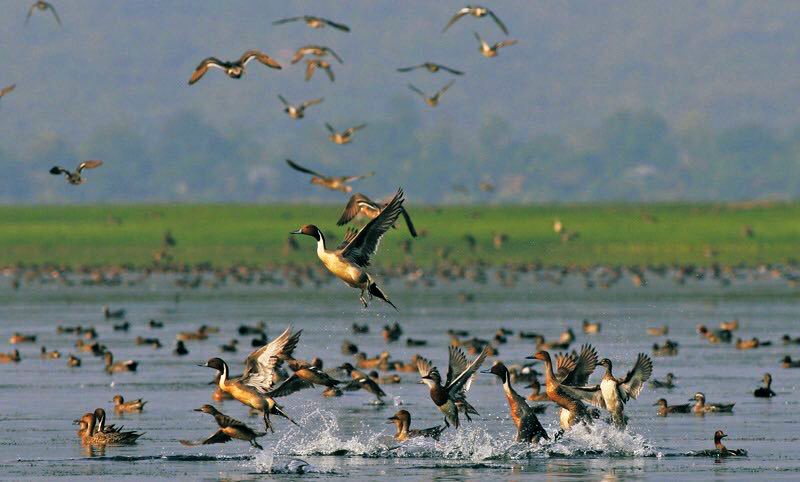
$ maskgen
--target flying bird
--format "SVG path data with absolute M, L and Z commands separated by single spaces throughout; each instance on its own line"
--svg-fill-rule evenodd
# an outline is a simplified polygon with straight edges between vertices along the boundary
M 342 60 L 330 47 L 315 45 L 307 45 L 298 49 L 291 60 L 291 64 L 296 64 L 307 55 L 313 55 L 319 57 L 323 57 L 329 54 L 335 58 L 340 64 L 344 64 Z
M 16 84 L 12 84 L 7 86 L 0 89 L 0 98 L 4 97 L 6 95 L 14 90 L 16 86 Z
M 374 219 L 388 206 L 389 201 L 379 204 L 371 200 L 363 194 L 357 193 L 352 196 L 348 202 L 337 223 L 339 226 L 347 224 L 356 218 L 364 217 L 370 219 Z M 409 231 L 412 237 L 417 237 L 417 233 L 409 215 L 405 208 L 401 206 L 401 213 L 404 218 Z
M 180 443 L 187 446 L 191 446 L 222 443 L 235 439 L 243 440 L 249 442 L 253 448 L 264 449 L 261 445 L 257 443 L 256 438 L 267 435 L 263 432 L 256 432 L 244 423 L 219 411 L 211 405 L 206 404 L 201 407 L 193 410 L 196 411 L 206 413 L 213 416 L 219 428 L 215 433 L 204 439 L 196 441 L 180 440 Z
M 421 96 L 426 104 L 431 107 L 436 107 L 439 103 L 440 96 L 445 92 L 453 85 L 455 81 L 451 80 L 432 96 L 429 96 L 409 82 L 408 88 Z
M 64 175 L 69 183 L 73 185 L 79 185 L 85 182 L 81 175 L 84 169 L 93 169 L 102 165 L 104 161 L 96 160 L 89 160 L 80 163 L 74 172 L 68 170 L 59 166 L 52 167 L 49 172 L 54 175 Z
M 417 358 L 417 368 L 422 380 L 418 383 L 423 383 L 429 387 L 431 399 L 444 416 L 445 425 L 459 428 L 459 412 L 463 412 L 467 419 L 471 421 L 470 414 L 479 414 L 466 400 L 466 393 L 470 387 L 475 373 L 484 361 L 488 353 L 488 346 L 484 347 L 480 354 L 469 364 L 464 353 L 459 347 L 450 346 L 447 378 L 443 386 L 439 371 L 430 361 L 422 357 Z
M 332 70 L 329 62 L 319 59 L 307 59 L 306 64 L 305 81 L 309 81 L 313 76 L 317 68 L 323 69 L 326 73 L 330 81 L 333 82 L 335 81 L 335 76 Z
M 442 31 L 443 34 L 446 31 L 456 22 L 465 16 L 470 15 L 477 18 L 482 18 L 487 16 L 491 17 L 500 28 L 506 36 L 509 34 L 508 30 L 502 21 L 498 18 L 494 12 L 487 8 L 480 6 L 466 6 L 457 11 L 457 12 L 451 19 Z
M 218 68 L 224 71 L 228 77 L 236 79 L 241 78 L 245 71 L 246 64 L 255 59 L 264 65 L 274 69 L 282 69 L 281 65 L 269 56 L 257 50 L 248 50 L 237 60 L 232 62 L 222 61 L 214 57 L 209 57 L 203 60 L 196 68 L 188 82 L 190 86 L 202 78 L 211 67 Z
M 483 40 L 477 32 L 474 32 L 475 37 L 480 42 L 479 50 L 481 54 L 488 58 L 496 57 L 498 54 L 498 50 L 501 48 L 513 45 L 517 43 L 517 40 L 506 40 L 498 42 L 490 46 L 485 40 Z
M 363 129 L 368 125 L 366 123 L 351 127 L 342 132 L 336 131 L 329 123 L 325 123 L 326 128 L 330 132 L 329 139 L 336 144 L 341 145 L 347 144 L 351 142 L 353 134 L 357 131 Z
M 25 22 L 26 26 L 33 13 L 36 9 L 43 12 L 49 9 L 53 14 L 59 26 L 61 26 L 61 22 L 56 10 L 53 5 L 47 2 L 42 0 L 38 0 L 31 6 L 27 14 Z
M 304 21 L 308 27 L 317 29 L 329 26 L 338 30 L 346 32 L 350 31 L 349 27 L 343 24 L 338 23 L 324 18 L 306 15 L 304 16 L 292 17 L 278 20 L 273 22 L 273 25 L 278 25 L 298 21 Z
M 278 95 L 278 97 L 285 107 L 283 111 L 293 119 L 300 119 L 304 117 L 305 113 L 305 109 L 313 105 L 323 102 L 324 98 L 314 99 L 306 101 L 298 105 L 293 105 L 288 102 L 282 95 Z
M 431 73 L 436 73 L 443 70 L 455 75 L 463 75 L 463 72 L 447 67 L 443 65 L 431 62 L 425 62 L 418 65 L 408 67 L 398 68 L 397 71 L 403 73 L 412 71 L 417 69 L 424 68 Z
M 364 294 L 368 294 L 370 299 L 374 296 L 389 304 L 397 310 L 395 306 L 377 285 L 371 275 L 367 270 L 371 259 L 377 251 L 381 240 L 386 233 L 395 223 L 401 212 L 403 201 L 403 191 L 401 187 L 392 199 L 379 215 L 358 231 L 352 230 L 348 232 L 343 241 L 336 249 L 327 249 L 325 237 L 319 228 L 313 225 L 305 225 L 290 233 L 311 236 L 317 240 L 317 255 L 328 270 L 348 285 L 361 290 L 360 299 L 365 308 L 369 305 Z
M 353 176 L 325 176 L 316 172 L 301 166 L 289 159 L 286 160 L 288 165 L 297 171 L 312 175 L 311 184 L 315 184 L 332 190 L 336 190 L 345 193 L 350 193 L 353 188 L 346 183 L 372 176 L 375 172 L 370 172 L 366 174 Z

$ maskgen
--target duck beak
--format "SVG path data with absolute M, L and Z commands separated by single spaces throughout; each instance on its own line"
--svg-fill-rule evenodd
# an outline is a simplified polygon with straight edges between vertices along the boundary
M 493 373 L 490 371 L 492 370 L 481 370 L 480 373 L 489 374 Z
M 725 438 L 729 436 L 726 434 L 722 434 L 720 438 Z
M 289 234 L 295 235 L 298 234 L 303 234 L 301 229 L 297 229 L 297 230 L 290 232 Z
M 202 364 L 198 364 L 197 366 L 202 367 L 208 367 L 210 366 L 206 363 Z
M 201 409 L 203 408 L 195 408 L 197 409 L 193 409 L 193 411 L 200 412 L 204 411 Z

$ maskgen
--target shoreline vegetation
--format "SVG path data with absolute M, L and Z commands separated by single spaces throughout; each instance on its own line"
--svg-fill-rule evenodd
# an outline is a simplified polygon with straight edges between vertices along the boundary
M 458 264 L 482 263 L 488 266 L 536 263 L 543 266 L 648 265 L 694 264 L 699 266 L 728 265 L 794 264 L 800 237 L 800 202 L 754 201 L 734 203 L 700 203 L 520 205 L 407 206 L 421 237 L 412 240 L 402 222 L 387 235 L 375 260 L 376 267 L 395 266 L 411 261 L 417 266 L 430 266 L 443 260 Z M 305 239 L 290 239 L 289 232 L 304 224 L 316 224 L 324 231 L 330 245 L 338 244 L 346 229 L 335 224 L 343 206 L 333 205 L 274 204 L 265 205 L 217 204 L 150 205 L 63 205 L 0 206 L 0 267 L 41 264 L 72 267 L 125 265 L 133 267 L 202 265 L 223 267 L 241 264 L 257 267 L 316 261 L 313 243 Z M 176 243 L 172 247 L 164 239 L 168 231 Z M 561 233 L 556 233 L 556 220 L 561 221 Z

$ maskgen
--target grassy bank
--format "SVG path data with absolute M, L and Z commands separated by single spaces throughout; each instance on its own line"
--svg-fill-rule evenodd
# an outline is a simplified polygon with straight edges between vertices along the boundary
M 413 260 L 426 265 L 438 258 L 439 248 L 450 247 L 452 257 L 467 260 L 482 259 L 492 263 L 538 261 L 548 264 L 643 263 L 738 263 L 785 262 L 800 255 L 800 203 L 757 203 L 736 205 L 686 204 L 622 205 L 434 207 L 409 206 L 410 213 L 423 236 L 413 243 Z M 314 223 L 338 239 L 344 230 L 335 226 L 341 207 L 334 206 L 272 205 L 131 205 L 127 206 L 0 206 L 0 264 L 56 262 L 69 265 L 86 264 L 149 263 L 161 244 L 164 231 L 170 229 L 178 243 L 173 251 L 176 261 L 189 263 L 208 262 L 221 266 L 239 262 L 262 265 L 273 262 L 308 261 L 314 258 L 312 239 L 305 237 L 298 239 L 302 250 L 286 254 L 285 246 L 288 232 L 305 223 Z M 376 259 L 376 263 L 399 262 L 405 258 L 399 243 L 410 238 L 404 226 L 388 234 Z M 566 243 L 553 230 L 553 220 L 559 218 L 568 230 L 579 235 Z M 496 232 L 509 236 L 502 249 L 495 249 L 491 240 Z M 478 242 L 472 250 L 465 236 L 470 235 Z M 745 235 L 745 226 L 751 227 L 753 236 Z

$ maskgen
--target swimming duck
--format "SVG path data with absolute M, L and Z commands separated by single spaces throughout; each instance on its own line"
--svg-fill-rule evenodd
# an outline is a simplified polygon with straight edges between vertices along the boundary
M 517 40 L 506 40 L 498 42 L 492 45 L 490 45 L 480 37 L 480 35 L 476 32 L 474 32 L 475 37 L 480 42 L 479 50 L 481 54 L 485 57 L 490 58 L 495 57 L 499 54 L 498 50 L 501 48 L 514 45 L 517 43 Z
M 781 366 L 784 368 L 800 368 L 800 360 L 792 360 L 791 356 L 786 355 L 781 361 Z
M 458 10 L 442 31 L 443 33 L 456 22 L 465 16 L 470 15 L 476 18 L 482 18 L 487 16 L 491 17 L 501 30 L 507 35 L 509 33 L 503 22 L 497 17 L 495 13 L 486 7 L 478 6 L 472 6 L 468 5 Z
M 237 331 L 240 336 L 257 335 L 266 334 L 266 325 L 263 320 L 252 326 L 243 324 L 238 327 Z
M 679 344 L 676 342 L 670 340 L 666 340 L 662 345 L 657 344 L 659 343 L 654 343 L 652 349 L 654 356 L 675 356 L 678 354 L 678 350 Z
M 188 81 L 188 85 L 192 85 L 200 80 L 211 67 L 223 70 L 229 78 L 236 79 L 240 79 L 245 72 L 246 65 L 254 59 L 266 66 L 275 69 L 282 69 L 281 65 L 268 55 L 258 50 L 247 50 L 237 61 L 222 61 L 214 57 L 209 57 L 205 59 L 198 65 Z
M 357 353 L 355 356 L 356 366 L 362 369 L 370 369 L 379 368 L 381 369 L 388 368 L 388 363 L 390 355 L 389 352 L 385 350 L 375 357 L 368 358 L 366 354 L 362 352 Z
M 164 323 L 160 321 L 154 320 L 156 319 L 150 319 L 148 323 L 148 327 L 151 329 L 160 329 L 164 327 Z
M 663 388 L 670 389 L 675 388 L 674 380 L 674 376 L 671 372 L 668 373 L 663 381 L 655 379 L 651 380 L 650 383 L 653 388 Z
M 346 340 L 342 343 L 341 352 L 342 354 L 347 355 L 353 355 L 359 352 L 358 346 L 348 340 Z
M 482 373 L 490 373 L 495 375 L 501 380 L 504 392 L 509 406 L 511 417 L 517 429 L 516 441 L 530 443 L 538 444 L 541 438 L 550 439 L 532 409 L 527 403 L 524 398 L 515 391 L 512 386 L 508 370 L 502 362 L 496 361 L 490 370 L 482 371 Z
M 732 341 L 732 332 L 728 330 L 709 330 L 706 326 L 702 324 L 697 324 L 697 333 L 704 337 L 711 343 L 715 344 L 720 342 L 724 342 L 728 343 Z
M 583 332 L 586 334 L 595 334 L 600 333 L 602 324 L 599 322 L 591 322 L 587 319 L 584 319 L 582 323 Z
M 538 335 L 534 338 L 536 341 L 536 346 L 537 350 L 566 350 L 570 345 L 572 341 L 568 341 L 562 342 L 560 341 L 556 342 L 546 342 L 544 337 L 542 335 Z
M 351 324 L 351 329 L 354 334 L 365 334 L 369 333 L 369 325 L 367 324 L 360 325 L 356 323 Z
M 103 305 L 103 312 L 105 319 L 115 319 L 124 318 L 126 313 L 126 309 L 119 309 L 112 311 L 108 305 Z M 94 162 L 92 161 L 86 161 L 89 162 Z M 100 160 L 96 162 L 101 162 Z M 85 166 L 88 168 L 89 166 Z
M 130 327 L 130 322 L 126 321 L 120 324 L 115 324 L 112 326 L 114 331 L 128 331 Z
M 189 352 L 184 343 L 185 342 L 181 340 L 177 340 L 176 343 L 175 347 L 173 351 L 173 354 L 177 356 L 184 356 L 189 354 Z
M 389 203 L 389 200 L 379 204 L 371 200 L 366 196 L 360 193 L 355 193 L 349 200 L 337 222 L 339 226 L 344 225 L 355 219 L 362 217 L 369 219 L 375 219 Z M 412 237 L 417 237 L 417 232 L 405 207 L 401 207 L 401 213 L 404 218 L 408 229 Z
M 0 353 L 0 363 L 9 363 L 13 362 L 15 363 L 21 361 L 20 352 L 16 349 L 9 353 Z
M 122 395 L 118 394 L 112 398 L 112 403 L 114 403 L 114 408 L 116 413 L 138 413 L 142 411 L 144 406 L 147 402 L 142 399 L 138 399 L 129 401 L 125 401 Z
M 106 350 L 104 346 L 95 341 L 88 343 L 84 342 L 84 340 L 80 339 L 76 341 L 75 345 L 78 350 L 82 352 L 86 352 L 90 353 L 95 356 L 100 356 L 104 354 Z
M 457 75 L 463 75 L 463 72 L 447 67 L 443 65 L 431 62 L 425 62 L 421 64 L 397 69 L 398 72 L 409 72 L 417 69 L 424 68 L 431 73 L 436 73 L 441 70 L 446 71 L 452 74 Z
M 666 399 L 662 398 L 652 405 L 659 407 L 657 411 L 659 416 L 666 417 L 670 413 L 690 413 L 692 408 L 692 404 L 668 405 Z
M 343 64 L 342 59 L 329 47 L 317 45 L 306 45 L 297 50 L 291 60 L 291 64 L 295 64 L 302 60 L 305 55 L 313 55 L 319 57 L 323 57 L 329 54 L 335 58 L 340 64 Z
M 760 398 L 770 398 L 775 396 L 776 394 L 771 388 L 772 378 L 770 373 L 766 373 L 763 379 L 765 386 L 757 388 L 754 392 L 754 396 Z
M 25 335 L 15 332 L 9 339 L 9 343 L 11 344 L 32 343 L 36 343 L 37 335 Z
M 696 402 L 691 411 L 696 414 L 701 414 L 719 412 L 732 412 L 735 403 L 727 404 L 716 403 L 718 404 L 706 403 L 705 396 L 702 392 L 698 392 L 688 401 L 696 401 Z
M 56 350 L 49 352 L 46 350 L 45 346 L 42 346 L 40 350 L 40 358 L 43 359 L 56 359 L 61 358 L 61 354 L 60 352 Z
M 369 265 L 371 257 L 376 253 L 381 239 L 390 227 L 394 225 L 402 210 L 403 198 L 403 191 L 400 187 L 394 197 L 376 218 L 372 220 L 357 232 L 349 231 L 343 242 L 334 250 L 327 249 L 323 233 L 315 225 L 306 225 L 291 233 L 311 236 L 317 240 L 317 255 L 330 272 L 350 286 L 361 290 L 360 299 L 366 309 L 368 303 L 364 293 L 368 293 L 370 297 L 375 296 L 397 309 L 377 285 L 370 274 L 365 270 Z
M 205 325 L 201 325 L 196 331 L 185 331 L 179 332 L 176 336 L 176 340 L 181 341 L 201 341 L 207 339 L 210 333 L 214 332 L 214 330 Z
M 297 425 L 272 398 L 288 394 L 281 391 L 282 385 L 275 386 L 276 368 L 281 360 L 291 355 L 299 340 L 302 329 L 293 334 L 291 324 L 277 337 L 268 344 L 252 352 L 244 361 L 245 368 L 241 378 L 230 378 L 228 366 L 221 358 L 210 358 L 203 366 L 215 369 L 220 373 L 218 387 L 223 391 L 228 393 L 241 403 L 263 413 L 265 428 L 274 431 L 270 422 L 269 415 L 274 414 L 284 417 L 292 423 Z
M 323 18 L 309 15 L 304 15 L 306 16 L 292 17 L 278 20 L 273 22 L 273 25 L 279 25 L 291 22 L 300 21 L 305 22 L 308 27 L 316 29 L 322 28 L 328 26 L 344 32 L 349 32 L 350 28 L 346 25 Z
M 747 456 L 747 451 L 743 449 L 739 449 L 733 450 L 729 449 L 722 443 L 722 439 L 728 436 L 723 431 L 717 430 L 714 435 L 715 450 L 707 450 L 691 452 L 687 455 L 698 456 L 729 457 L 730 456 Z
M 669 331 L 669 327 L 666 325 L 661 325 L 663 326 L 653 327 L 648 327 L 647 330 L 647 334 L 651 336 L 663 336 L 667 335 Z
M 95 430 L 102 433 L 111 433 L 120 432 L 122 429 L 122 427 L 117 427 L 113 424 L 107 425 L 105 424 L 106 420 L 106 411 L 102 408 L 96 408 L 94 412 L 95 419 L 96 423 Z
M 155 349 L 158 349 L 162 347 L 162 345 L 159 339 L 150 337 L 146 338 L 145 337 L 137 336 L 134 343 L 138 346 L 148 345 Z
M 16 86 L 16 84 L 11 84 L 0 89 L 0 98 L 4 97 L 7 94 L 14 90 Z
M 254 447 L 263 450 L 263 447 L 257 443 L 256 438 L 265 436 L 266 432 L 256 432 L 244 423 L 220 412 L 215 407 L 205 404 L 199 408 L 193 410 L 196 411 L 206 413 L 213 416 L 219 428 L 215 433 L 204 439 L 196 441 L 180 440 L 180 443 L 187 446 L 192 446 L 209 444 L 224 443 L 233 439 L 237 439 L 249 442 Z
M 781 337 L 784 345 L 796 344 L 800 344 L 800 337 L 792 338 L 789 334 L 785 334 Z
M 431 96 L 429 96 L 411 83 L 408 84 L 409 89 L 421 96 L 426 104 L 431 107 L 436 107 L 439 103 L 440 96 L 444 94 L 456 81 L 450 81 L 441 88 L 441 89 Z
M 340 132 L 335 130 L 329 123 L 325 123 L 325 128 L 329 131 L 330 135 L 328 137 L 331 141 L 338 145 L 342 145 L 350 143 L 352 141 L 352 137 L 355 132 L 364 128 L 368 125 L 366 124 L 362 124 L 355 126 L 349 128 L 344 131 Z
M 104 355 L 105 368 L 106 372 L 110 374 L 120 372 L 135 372 L 138 366 L 138 362 L 131 360 L 127 360 L 114 362 L 113 355 L 110 351 L 105 351 L 103 357 Z
M 737 338 L 735 344 L 736 348 L 740 350 L 746 350 L 758 348 L 762 346 L 772 346 L 772 341 L 767 341 L 761 342 L 758 338 L 754 338 L 747 340 L 742 340 L 741 338 Z
M 300 119 L 304 117 L 305 113 L 305 109 L 313 105 L 319 104 L 324 101 L 324 98 L 313 99 L 304 102 L 298 105 L 291 105 L 282 95 L 278 95 L 278 97 L 285 107 L 284 111 L 290 118 L 295 119 Z
M 446 427 L 444 426 L 439 426 L 422 429 L 410 429 L 411 419 L 410 413 L 405 410 L 400 410 L 391 417 L 388 418 L 389 422 L 394 424 L 397 430 L 393 438 L 398 441 L 404 441 L 410 438 L 424 437 L 433 439 L 438 441 L 441 434 Z
M 220 346 L 220 351 L 224 352 L 233 353 L 237 352 L 238 339 L 231 339 L 229 343 L 221 345 Z
M 80 367 L 82 362 L 81 359 L 71 354 L 70 354 L 67 359 L 67 365 L 70 367 Z
M 364 175 L 348 176 L 325 176 L 316 172 L 301 166 L 288 158 L 286 161 L 288 165 L 297 171 L 312 175 L 311 184 L 318 185 L 333 190 L 340 191 L 346 193 L 350 193 L 353 188 L 346 183 L 372 176 L 375 172 L 370 172 Z
M 104 432 L 96 431 L 96 427 L 97 421 L 94 413 L 86 413 L 81 419 L 75 422 L 80 426 L 78 433 L 82 443 L 86 445 L 123 445 L 135 443 L 137 439 L 144 434 L 132 431 L 122 431 Z
M 606 410 L 611 414 L 611 423 L 619 429 L 624 429 L 627 424 L 627 418 L 623 413 L 625 403 L 631 398 L 636 399 L 652 373 L 652 360 L 645 354 L 640 352 L 633 367 L 624 378 L 614 377 L 612 373 L 612 362 L 606 358 L 597 363 L 607 369 L 600 384 L 590 387 L 566 387 L 566 391 L 574 393 L 593 405 Z
M 406 346 L 411 347 L 415 347 L 426 346 L 428 345 L 428 341 L 419 339 L 407 338 L 406 341 Z
M 738 329 L 739 327 L 739 323 L 738 319 L 733 319 L 735 320 L 728 321 L 724 321 L 719 323 L 719 327 L 721 330 L 734 331 Z
M 331 67 L 330 63 L 324 60 L 320 59 L 306 59 L 306 69 L 304 78 L 306 82 L 310 80 L 314 75 L 317 69 L 321 69 L 325 71 L 328 77 L 331 82 L 335 82 L 335 75 Z
M 480 367 L 488 354 L 485 350 L 469 364 L 464 353 L 458 348 L 450 346 L 449 351 L 448 371 L 446 380 L 443 386 L 438 369 L 428 360 L 422 357 L 418 358 L 417 363 L 418 369 L 421 379 L 419 383 L 423 383 L 429 387 L 431 399 L 437 407 L 445 416 L 444 420 L 447 427 L 451 425 L 458 429 L 459 425 L 459 410 L 466 416 L 467 420 L 471 421 L 470 414 L 479 414 L 466 400 L 466 393 L 470 388 L 474 374 Z
M 53 5 L 43 0 L 38 0 L 32 4 L 27 14 L 25 22 L 26 26 L 34 11 L 37 9 L 42 12 L 49 10 L 51 11 L 53 15 L 59 26 L 61 26 L 61 22 L 56 10 Z

